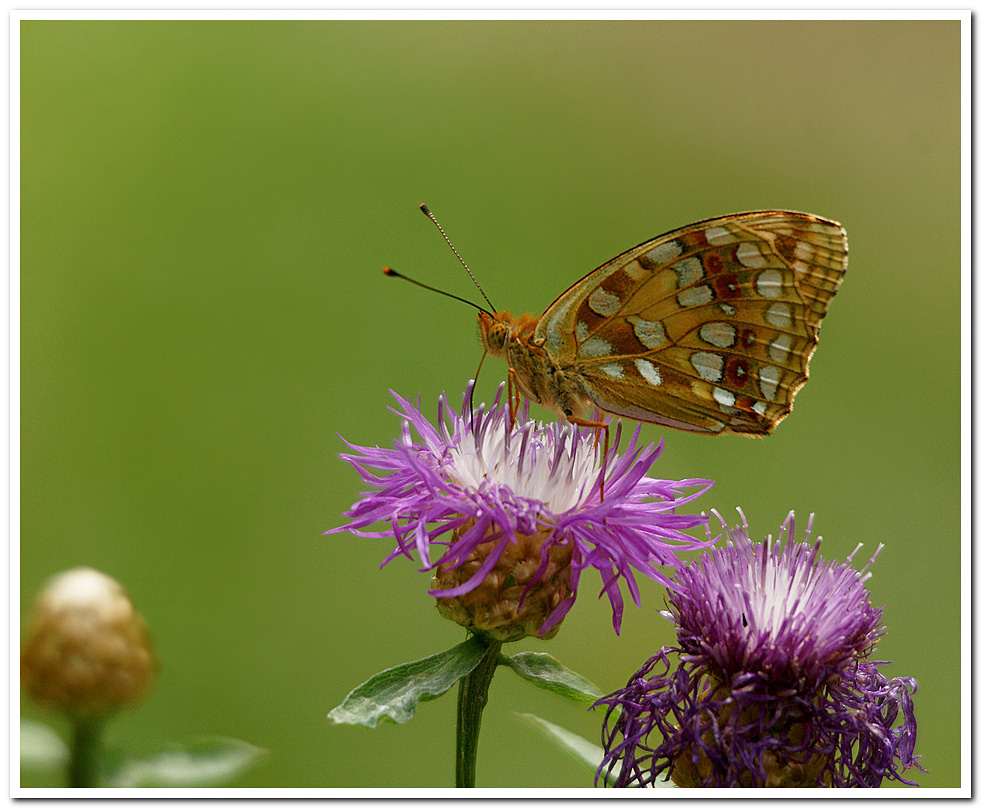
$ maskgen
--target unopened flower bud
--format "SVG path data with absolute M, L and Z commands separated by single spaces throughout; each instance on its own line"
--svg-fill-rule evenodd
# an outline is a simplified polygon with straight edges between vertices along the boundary
M 39 595 L 27 631 L 21 662 L 21 678 L 24 689 L 35 700 L 65 713 L 75 720 L 86 720 L 105 716 L 140 699 L 150 688 L 158 665 L 146 623 L 136 611 L 122 587 L 113 579 L 93 569 L 81 567 L 59 574 L 48 582 Z
M 500 641 L 514 641 L 531 636 L 549 639 L 559 631 L 559 623 L 543 634 L 539 634 L 546 620 L 564 600 L 574 598 L 574 593 L 570 583 L 572 548 L 570 544 L 557 544 L 549 547 L 546 567 L 541 572 L 543 544 L 552 536 L 552 529 L 544 525 L 534 537 L 515 533 L 516 542 L 509 542 L 495 565 L 476 588 L 457 596 L 437 599 L 437 607 L 441 614 L 470 630 Z M 477 546 L 462 566 L 452 569 L 444 564 L 438 565 L 432 584 L 433 589 L 448 590 L 468 581 L 473 577 L 495 546 L 492 540 Z M 469 530 L 474 523 L 473 519 L 456 530 L 455 537 Z

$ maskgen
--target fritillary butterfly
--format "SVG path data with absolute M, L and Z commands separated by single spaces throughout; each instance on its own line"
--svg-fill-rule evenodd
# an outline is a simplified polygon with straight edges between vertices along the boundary
M 734 214 L 698 222 L 642 243 L 587 274 L 559 296 L 540 317 L 482 311 L 478 317 L 481 339 L 488 353 L 508 361 L 509 377 L 520 393 L 578 424 L 600 426 L 586 419 L 594 407 L 611 414 L 700 433 L 768 434 L 791 412 L 794 396 L 808 378 L 808 364 L 817 344 L 820 324 L 844 276 L 847 260 L 847 235 L 839 223 L 810 214 L 787 211 L 765 211 Z

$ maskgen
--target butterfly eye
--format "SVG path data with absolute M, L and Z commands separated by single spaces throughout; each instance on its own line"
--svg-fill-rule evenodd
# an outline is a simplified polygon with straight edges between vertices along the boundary
M 502 350 L 506 344 L 508 331 L 506 326 L 499 322 L 495 322 L 488 331 L 488 345 L 493 350 Z

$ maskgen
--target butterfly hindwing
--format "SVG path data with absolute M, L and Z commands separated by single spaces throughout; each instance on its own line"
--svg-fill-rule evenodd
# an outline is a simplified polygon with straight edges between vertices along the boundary
M 559 297 L 540 318 L 536 336 L 543 339 L 556 365 L 579 373 L 591 397 L 601 409 L 628 417 L 701 432 L 768 433 L 790 412 L 794 395 L 808 377 L 808 363 L 816 345 L 819 326 L 846 268 L 846 235 L 840 224 L 808 214 L 771 211 L 732 215 L 690 225 L 639 245 L 588 274 Z

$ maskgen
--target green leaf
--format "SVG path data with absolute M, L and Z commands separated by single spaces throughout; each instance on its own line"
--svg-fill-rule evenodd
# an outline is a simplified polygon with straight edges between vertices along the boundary
M 145 759 L 127 759 L 105 776 L 108 786 L 122 788 L 170 787 L 204 787 L 225 785 L 250 768 L 265 751 L 240 740 L 226 738 L 210 737 L 193 740 L 179 745 L 173 745 Z
M 41 771 L 53 770 L 64 766 L 68 760 L 69 752 L 67 746 L 58 734 L 46 725 L 33 721 L 22 719 L 20 725 L 20 765 L 24 768 Z
M 565 667 L 549 654 L 540 652 L 522 652 L 510 657 L 503 655 L 499 658 L 499 663 L 511 667 L 516 673 L 538 686 L 571 700 L 581 703 L 591 705 L 604 695 L 597 687 L 577 673 Z
M 358 724 L 373 728 L 382 720 L 401 724 L 409 721 L 413 716 L 419 702 L 432 700 L 441 695 L 473 670 L 485 652 L 485 646 L 473 637 L 445 652 L 382 671 L 354 689 L 347 695 L 341 705 L 330 711 L 327 717 L 337 724 Z
M 595 773 L 601 765 L 604 755 L 603 749 L 578 735 L 532 714 L 522 713 L 517 715 L 541 732 L 558 746 L 570 754 L 588 768 L 591 772 Z M 602 776 L 609 786 L 615 784 L 620 768 L 616 765 Z M 654 784 L 654 788 L 676 788 L 675 784 L 663 776 Z
M 602 748 L 590 742 L 578 735 L 548 721 L 529 713 L 520 713 L 516 715 L 530 724 L 585 766 L 593 773 L 597 771 L 603 759 L 604 753 Z M 607 777 L 616 778 L 616 774 Z

